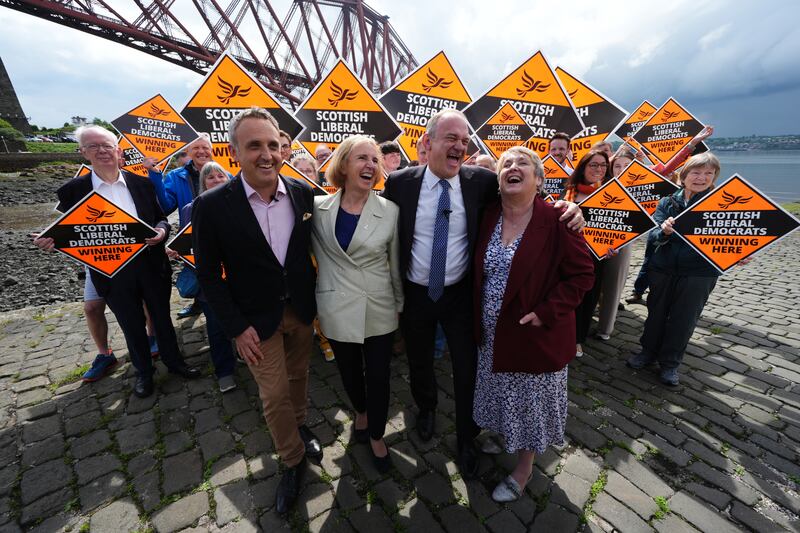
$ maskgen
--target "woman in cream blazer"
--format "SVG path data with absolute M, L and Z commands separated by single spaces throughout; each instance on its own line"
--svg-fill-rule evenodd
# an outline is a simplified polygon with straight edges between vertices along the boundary
M 319 270 L 316 293 L 318 312 L 322 332 L 330 340 L 345 389 L 356 411 L 355 436 L 360 443 L 370 440 L 375 467 L 384 473 L 391 465 L 387 448 L 383 438 L 388 411 L 390 368 L 394 334 L 403 305 L 402 283 L 399 268 L 399 243 L 397 231 L 398 208 L 395 204 L 374 194 L 371 190 L 383 174 L 381 154 L 377 145 L 370 137 L 354 136 L 345 140 L 335 151 L 326 174 L 327 181 L 340 188 L 333 196 L 316 196 L 313 218 L 312 244 Z

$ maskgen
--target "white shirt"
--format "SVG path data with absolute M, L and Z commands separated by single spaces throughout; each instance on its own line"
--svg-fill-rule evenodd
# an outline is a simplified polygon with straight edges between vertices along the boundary
M 440 179 L 426 167 L 417 206 L 415 224 L 408 275 L 410 281 L 427 287 L 429 283 L 431 257 L 435 223 L 441 188 L 439 184 Z M 446 179 L 451 184 L 448 189 L 451 212 L 449 216 L 445 286 L 453 285 L 464 277 L 468 268 L 469 256 L 466 214 L 459 175 Z
M 121 172 L 119 173 L 116 181 L 110 184 L 104 181 L 93 172 L 91 177 L 93 190 L 125 211 L 130 215 L 138 218 L 138 213 L 134 201 Z

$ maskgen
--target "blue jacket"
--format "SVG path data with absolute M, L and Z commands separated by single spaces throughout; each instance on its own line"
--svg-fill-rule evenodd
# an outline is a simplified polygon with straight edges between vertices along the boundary
M 658 226 L 651 231 L 648 237 L 648 243 L 655 248 L 648 264 L 648 269 L 674 275 L 684 276 L 717 277 L 721 275 L 719 271 L 675 233 L 668 236 L 663 233 L 660 226 L 668 217 L 676 217 L 690 206 L 702 199 L 712 188 L 703 193 L 697 194 L 687 203 L 684 194 L 684 189 L 681 188 L 671 195 L 663 198 L 659 202 L 653 217 Z
M 186 165 L 168 172 L 164 177 L 160 171 L 148 170 L 148 176 L 155 188 L 157 199 L 164 213 L 168 215 L 174 211 L 192 202 L 194 198 L 192 186 L 190 182 L 191 177 L 190 174 L 195 172 L 190 160 Z M 183 213 L 179 212 L 180 218 L 180 227 L 184 226 L 191 220 L 190 218 L 184 219 Z

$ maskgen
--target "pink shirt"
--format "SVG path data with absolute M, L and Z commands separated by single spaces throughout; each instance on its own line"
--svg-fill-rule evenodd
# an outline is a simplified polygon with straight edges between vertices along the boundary
M 284 265 L 287 251 L 294 223 L 294 211 L 291 200 L 287 195 L 287 188 L 279 177 L 276 194 L 269 202 L 265 201 L 247 182 L 242 174 L 242 181 L 246 196 L 264 236 L 281 265 Z

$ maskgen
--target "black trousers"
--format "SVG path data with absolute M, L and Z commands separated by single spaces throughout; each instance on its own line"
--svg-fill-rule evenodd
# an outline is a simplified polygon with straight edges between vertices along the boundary
M 595 270 L 595 277 L 593 286 L 589 291 L 585 293 L 581 302 L 575 310 L 576 330 L 576 344 L 583 344 L 587 337 L 595 310 L 599 300 L 601 292 L 603 272 L 605 265 L 605 261 L 599 261 L 593 258 Z
M 171 320 L 169 302 L 171 291 L 171 280 L 158 275 L 143 258 L 139 257 L 114 277 L 110 283 L 109 291 L 104 297 L 108 306 L 114 314 L 125 336 L 131 362 L 140 376 L 151 376 L 154 371 L 146 330 L 146 322 L 142 304 L 144 302 L 152 319 L 161 359 L 168 368 L 177 368 L 185 364 L 179 350 L 176 334 Z
M 331 338 L 329 339 L 346 393 L 357 413 L 367 413 L 369 434 L 372 439 L 379 440 L 383 437 L 388 414 L 390 382 L 390 364 L 393 351 L 394 332 L 387 334 L 365 338 L 363 344 L 341 342 Z
M 643 352 L 655 357 L 662 369 L 677 368 L 682 361 L 686 348 L 709 296 L 716 284 L 718 278 L 714 276 L 707 277 L 695 276 L 679 276 L 657 271 L 649 270 L 647 274 L 650 285 L 650 293 L 647 300 L 648 314 L 640 341 Z
M 437 302 L 432 302 L 427 293 L 429 288 L 406 280 L 404 285 L 405 293 L 404 309 L 400 322 L 406 345 L 410 371 L 410 386 L 415 402 L 421 411 L 436 410 L 438 389 L 434 369 L 433 355 L 437 322 L 442 325 L 452 359 L 456 417 L 456 429 L 459 447 L 469 443 L 480 432 L 472 417 L 477 364 L 477 352 L 473 331 L 473 305 L 471 281 L 467 278 L 444 289 L 444 293 Z

